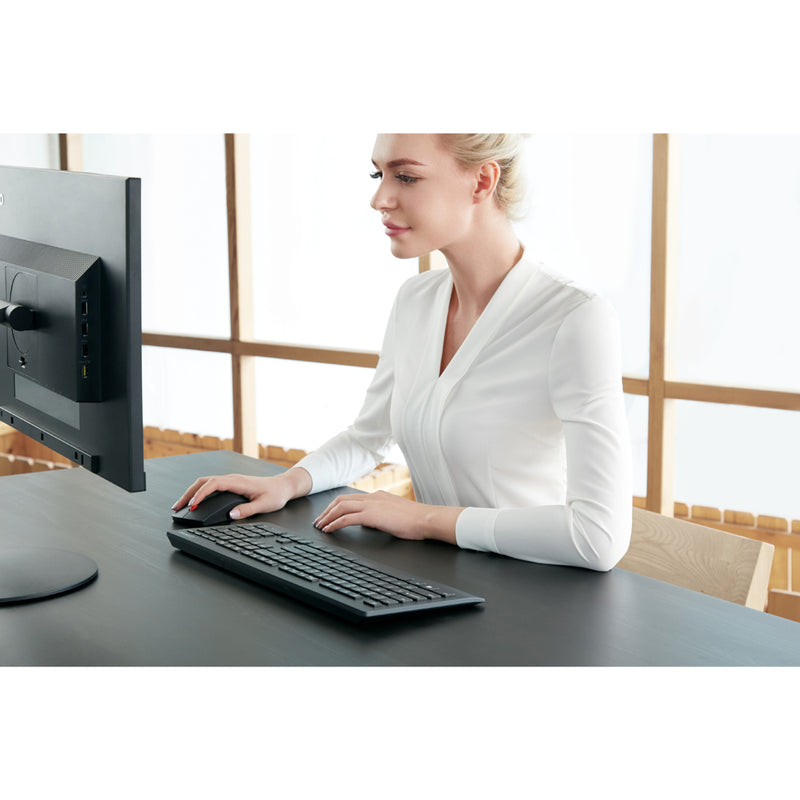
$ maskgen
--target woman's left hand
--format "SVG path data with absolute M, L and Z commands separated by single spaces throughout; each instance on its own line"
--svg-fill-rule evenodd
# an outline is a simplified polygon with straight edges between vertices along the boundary
M 402 539 L 415 540 L 434 538 L 455 543 L 455 520 L 462 509 L 426 505 L 383 491 L 340 495 L 327 507 L 314 523 L 322 532 L 331 533 L 350 525 L 360 525 L 379 529 Z

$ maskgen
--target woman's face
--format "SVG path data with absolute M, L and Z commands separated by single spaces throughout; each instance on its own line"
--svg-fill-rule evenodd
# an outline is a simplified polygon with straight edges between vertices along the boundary
M 372 158 L 375 169 L 373 176 L 379 183 L 370 205 L 380 212 L 385 232 L 389 236 L 393 255 L 400 258 L 417 257 L 436 250 L 445 250 L 465 237 L 469 231 L 475 206 L 473 196 L 477 179 L 471 171 L 465 170 L 441 144 L 435 134 L 379 134 L 376 140 Z

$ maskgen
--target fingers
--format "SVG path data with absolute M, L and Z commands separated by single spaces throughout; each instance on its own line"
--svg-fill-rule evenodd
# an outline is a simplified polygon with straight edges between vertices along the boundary
M 194 500 L 195 496 L 204 484 L 211 479 L 207 477 L 200 477 L 190 486 L 172 507 L 172 510 L 178 510 L 188 504 L 190 500 Z M 207 496 L 207 493 L 203 493 L 203 497 Z M 194 501 L 191 505 L 195 505 Z
M 188 505 L 193 509 L 211 494 L 216 491 L 229 491 L 250 496 L 247 490 L 243 484 L 244 476 L 236 475 L 204 477 L 198 478 L 172 507 L 173 511 Z
M 230 511 L 229 516 L 233 519 L 237 520 L 241 519 L 245 519 L 256 514 L 267 512 L 274 509 L 257 500 L 250 502 L 241 504 L 235 507 Z
M 358 524 L 369 525 L 364 511 L 370 495 L 354 495 L 342 495 L 336 498 L 314 522 L 315 527 L 327 533 L 333 532 L 345 527 Z

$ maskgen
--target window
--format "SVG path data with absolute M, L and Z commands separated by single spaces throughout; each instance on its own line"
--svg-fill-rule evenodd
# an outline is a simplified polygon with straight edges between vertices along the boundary
M 143 330 L 225 337 L 230 335 L 228 288 L 228 258 L 224 148 L 223 138 L 218 135 L 104 135 L 88 134 L 83 136 L 83 167 L 85 171 L 131 176 L 142 178 L 142 262 Z
M 360 409 L 374 370 L 342 365 L 313 363 L 280 359 L 260 358 L 256 362 L 257 434 L 259 443 L 273 445 L 289 449 L 313 450 L 352 423 Z
M 57 169 L 59 164 L 58 136 L 54 134 L 0 134 L 0 163 L 9 166 L 15 166 L 36 167 L 48 169 Z
M 693 400 L 692 384 L 717 385 L 740 388 L 724 392 L 726 402 L 737 401 L 736 405 L 677 402 L 675 496 L 682 501 L 779 516 L 800 518 L 800 472 L 795 451 L 800 431 L 800 338 L 797 334 L 796 307 L 800 289 L 800 136 L 687 135 L 681 137 L 679 174 L 677 296 L 672 356 L 673 380 L 687 386 L 673 395 Z M 748 392 L 749 386 L 766 391 Z
M 796 447 L 800 441 L 800 416 L 799 412 L 677 400 L 676 418 L 675 497 L 684 503 L 795 519 L 800 518 L 800 461 Z
M 227 439 L 233 437 L 233 421 L 231 360 L 228 354 L 145 346 L 142 353 L 143 419 L 145 426 L 176 430 Z
M 681 137 L 677 323 L 674 354 L 676 380 L 800 391 L 800 336 L 798 332 L 798 299 L 800 295 L 800 136 L 691 135 Z

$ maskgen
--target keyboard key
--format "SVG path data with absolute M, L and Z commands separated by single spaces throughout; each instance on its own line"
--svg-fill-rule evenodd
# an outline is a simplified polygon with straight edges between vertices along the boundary
M 355 599 L 361 598 L 359 594 L 339 585 L 327 582 L 320 582 L 321 586 L 342 595 Z

